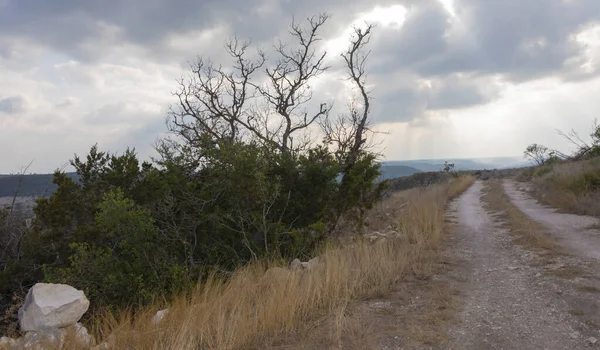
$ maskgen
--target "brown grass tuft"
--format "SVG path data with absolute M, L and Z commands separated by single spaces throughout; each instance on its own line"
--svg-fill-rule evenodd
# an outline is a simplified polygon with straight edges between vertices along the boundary
M 600 288 L 594 286 L 588 285 L 580 285 L 576 288 L 580 291 L 590 293 L 600 293 Z
M 515 243 L 531 249 L 537 250 L 545 253 L 558 254 L 562 254 L 562 248 L 545 232 L 545 228 L 540 224 L 532 220 L 515 206 L 505 192 L 501 181 L 492 180 L 487 182 L 484 190 L 483 200 L 486 208 L 497 213 L 500 218 L 504 220 L 514 238 Z
M 568 212 L 584 215 L 600 216 L 600 158 L 576 162 L 570 162 L 544 167 L 537 177 L 532 180 L 535 188 L 534 193 L 539 200 L 545 204 L 562 210 Z
M 330 327 L 328 343 L 318 348 L 333 346 L 354 341 L 363 344 L 369 336 L 359 333 L 354 339 L 349 335 L 359 327 L 348 319 L 349 306 L 356 298 L 387 294 L 406 274 L 427 275 L 433 267 L 431 260 L 426 258 L 428 252 L 439 247 L 442 237 L 445 204 L 451 198 L 459 194 L 471 185 L 475 179 L 463 176 L 448 184 L 432 186 L 426 189 L 412 190 L 403 194 L 406 204 L 396 218 L 398 237 L 374 244 L 361 240 L 347 246 L 330 245 L 319 258 L 320 262 L 314 270 L 294 272 L 262 262 L 239 268 L 228 280 L 213 278 L 199 285 L 191 295 L 177 298 L 169 307 L 170 311 L 159 326 L 152 326 L 151 319 L 158 306 L 136 313 L 135 319 L 126 311 L 117 320 L 109 315 L 96 321 L 95 333 L 100 340 L 110 334 L 114 335 L 113 348 L 156 349 L 198 349 L 258 349 L 282 346 L 292 340 L 288 335 L 306 332 L 313 327 Z M 304 348 L 301 343 L 292 348 Z

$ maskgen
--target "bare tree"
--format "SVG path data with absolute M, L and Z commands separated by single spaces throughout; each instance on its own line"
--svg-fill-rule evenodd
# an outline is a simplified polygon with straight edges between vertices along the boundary
M 596 149 L 600 148 L 600 125 L 597 119 L 595 119 L 591 134 L 590 132 L 591 143 L 584 141 L 577 132 L 573 129 L 567 133 L 557 129 L 558 134 L 564 137 L 570 142 L 577 147 L 576 151 L 570 156 L 559 153 L 563 158 L 573 160 L 578 160 L 583 158 L 591 152 Z
M 206 140 L 217 143 L 223 140 L 238 141 L 247 138 L 260 142 L 282 152 L 288 152 L 299 147 L 293 143 L 295 135 L 304 133 L 310 126 L 321 118 L 326 118 L 332 107 L 322 102 L 317 110 L 309 112 L 308 104 L 313 98 L 310 82 L 329 68 L 323 63 L 327 52 L 317 53 L 316 46 L 320 40 L 319 31 L 328 19 L 328 15 L 324 14 L 308 18 L 306 28 L 294 21 L 291 26 L 290 33 L 297 45 L 291 47 L 280 41 L 274 48 L 276 56 L 273 67 L 266 67 L 268 62 L 266 54 L 259 50 L 256 60 L 247 59 L 250 42 L 242 42 L 235 38 L 226 43 L 226 51 L 235 63 L 229 70 L 201 58 L 191 67 L 192 74 L 189 79 L 180 79 L 179 89 L 175 94 L 178 98 L 178 105 L 171 110 L 167 123 L 171 131 L 183 138 L 187 144 L 195 146 Z M 264 68 L 265 77 L 254 77 Z
M 325 142 L 333 145 L 336 149 L 336 157 L 345 172 L 354 165 L 362 151 L 370 146 L 367 142 L 366 133 L 370 132 L 370 96 L 366 86 L 366 79 L 365 67 L 370 51 L 365 52 L 364 48 L 368 45 L 371 37 L 372 25 L 368 25 L 363 29 L 355 26 L 348 49 L 341 55 L 344 60 L 349 80 L 353 83 L 359 94 L 360 100 L 354 100 L 348 104 L 348 112 L 340 115 L 333 121 L 327 119 L 320 124 L 325 135 Z
M 532 161 L 537 165 L 543 165 L 549 155 L 549 149 L 545 146 L 535 143 L 528 146 L 524 152 L 524 156 Z

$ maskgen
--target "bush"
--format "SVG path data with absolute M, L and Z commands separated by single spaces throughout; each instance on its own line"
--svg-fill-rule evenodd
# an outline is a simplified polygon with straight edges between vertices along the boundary
M 122 307 L 148 304 L 159 296 L 172 294 L 191 282 L 186 270 L 175 264 L 169 264 L 168 254 L 149 211 L 138 206 L 130 199 L 125 198 L 122 190 L 116 189 L 104 195 L 96 216 L 95 231 L 100 235 L 95 240 L 99 243 L 83 242 L 70 243 L 70 247 L 73 252 L 69 259 L 69 267 L 49 267 L 44 270 L 46 281 L 56 283 L 65 283 L 83 289 L 88 297 L 97 304 Z

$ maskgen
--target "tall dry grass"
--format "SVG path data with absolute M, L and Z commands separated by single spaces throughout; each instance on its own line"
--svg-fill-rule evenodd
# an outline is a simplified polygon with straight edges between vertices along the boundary
M 588 160 L 576 162 L 570 162 L 548 166 L 540 169 L 537 173 L 538 176 L 533 179 L 533 183 L 535 187 L 535 195 L 543 203 L 556 208 L 562 209 L 563 211 L 586 215 L 600 216 L 600 158 L 597 158 Z
M 96 320 L 95 332 L 98 338 L 111 334 L 111 348 L 150 349 L 245 349 L 273 347 L 286 342 L 286 335 L 309 327 L 318 315 L 343 314 L 346 307 L 357 298 L 386 293 L 408 273 L 423 273 L 431 268 L 431 260 L 423 257 L 438 248 L 442 239 L 446 203 L 471 185 L 475 178 L 463 177 L 446 184 L 437 185 L 422 189 L 411 190 L 396 195 L 376 207 L 370 215 L 376 218 L 382 208 L 403 205 L 402 210 L 394 219 L 399 237 L 371 244 L 361 239 L 349 245 L 330 244 L 325 250 L 315 268 L 307 271 L 291 271 L 285 268 L 259 263 L 240 268 L 227 280 L 212 278 L 198 286 L 190 296 L 177 298 L 169 307 L 170 311 L 159 325 L 152 325 L 151 318 L 158 307 L 150 308 L 136 315 L 135 320 L 126 312 L 118 320 L 109 316 Z M 341 333 L 332 328 L 332 335 Z

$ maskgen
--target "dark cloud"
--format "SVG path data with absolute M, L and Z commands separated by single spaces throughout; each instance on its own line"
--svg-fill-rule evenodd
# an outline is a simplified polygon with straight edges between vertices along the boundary
M 164 81 L 179 78 L 181 65 L 198 55 L 212 57 L 216 63 L 228 64 L 230 60 L 223 54 L 222 43 L 234 34 L 266 49 L 281 35 L 285 41 L 292 16 L 299 20 L 324 11 L 333 15 L 321 34 L 326 39 L 336 38 L 361 14 L 372 10 L 376 5 L 372 1 L 322 0 L 110 0 L 98 1 L 66 0 L 5 0 L 0 12 L 0 70 L 29 83 L 0 85 L 0 113 L 17 114 L 28 110 L 27 100 L 40 98 L 30 105 L 42 109 L 52 106 L 81 124 L 82 130 L 119 129 L 119 141 L 129 145 L 141 139 L 143 144 L 151 143 L 157 134 L 164 131 L 164 114 L 148 104 L 157 103 L 157 91 L 168 85 Z M 454 0 L 455 18 L 436 0 L 380 0 L 377 6 L 406 5 L 406 20 L 401 28 L 378 26 L 371 41 L 367 81 L 374 86 L 373 122 L 411 122 L 415 125 L 429 114 L 438 115 L 440 110 L 462 109 L 487 103 L 497 97 L 499 87 L 493 84 L 496 78 L 508 83 L 517 83 L 550 76 L 566 79 L 588 79 L 597 73 L 576 73 L 582 56 L 582 48 L 572 36 L 593 23 L 600 23 L 600 0 Z M 341 98 L 339 83 L 324 83 L 317 92 Z M 45 88 L 31 77 L 45 76 Z M 332 70 L 341 68 L 339 57 Z
M 0 97 L 0 113 L 4 113 L 10 115 L 20 113 L 26 111 L 27 107 L 27 101 L 21 96 L 16 96 Z
M 81 60 L 92 61 L 98 59 L 98 45 L 102 46 L 102 41 L 111 38 L 104 44 L 113 45 L 123 42 L 141 46 L 157 55 L 165 55 L 165 40 L 173 35 L 209 30 L 217 26 L 231 26 L 229 35 L 238 35 L 258 43 L 269 42 L 275 36 L 285 33 L 293 15 L 299 20 L 323 12 L 333 13 L 331 23 L 325 28 L 324 35 L 331 34 L 340 29 L 357 12 L 369 10 L 373 6 L 368 2 L 354 2 L 351 6 L 344 0 L 333 0 L 325 2 L 315 0 L 303 1 L 255 0 L 178 0 L 174 1 L 156 0 L 110 0 L 100 1 L 56 0 L 51 2 L 43 0 L 8 0 L 8 4 L 0 13 L 0 34 L 32 38 L 43 44 L 67 53 Z M 385 0 L 379 3 L 383 6 L 397 1 Z M 90 41 L 96 41 L 95 47 L 88 45 Z M 228 38 L 217 38 L 219 42 Z
M 428 90 L 428 98 L 427 109 L 433 110 L 448 109 L 458 109 L 483 104 L 488 102 L 498 95 L 497 88 L 495 85 L 486 79 L 479 81 L 470 76 L 459 77 L 455 74 L 433 82 Z

